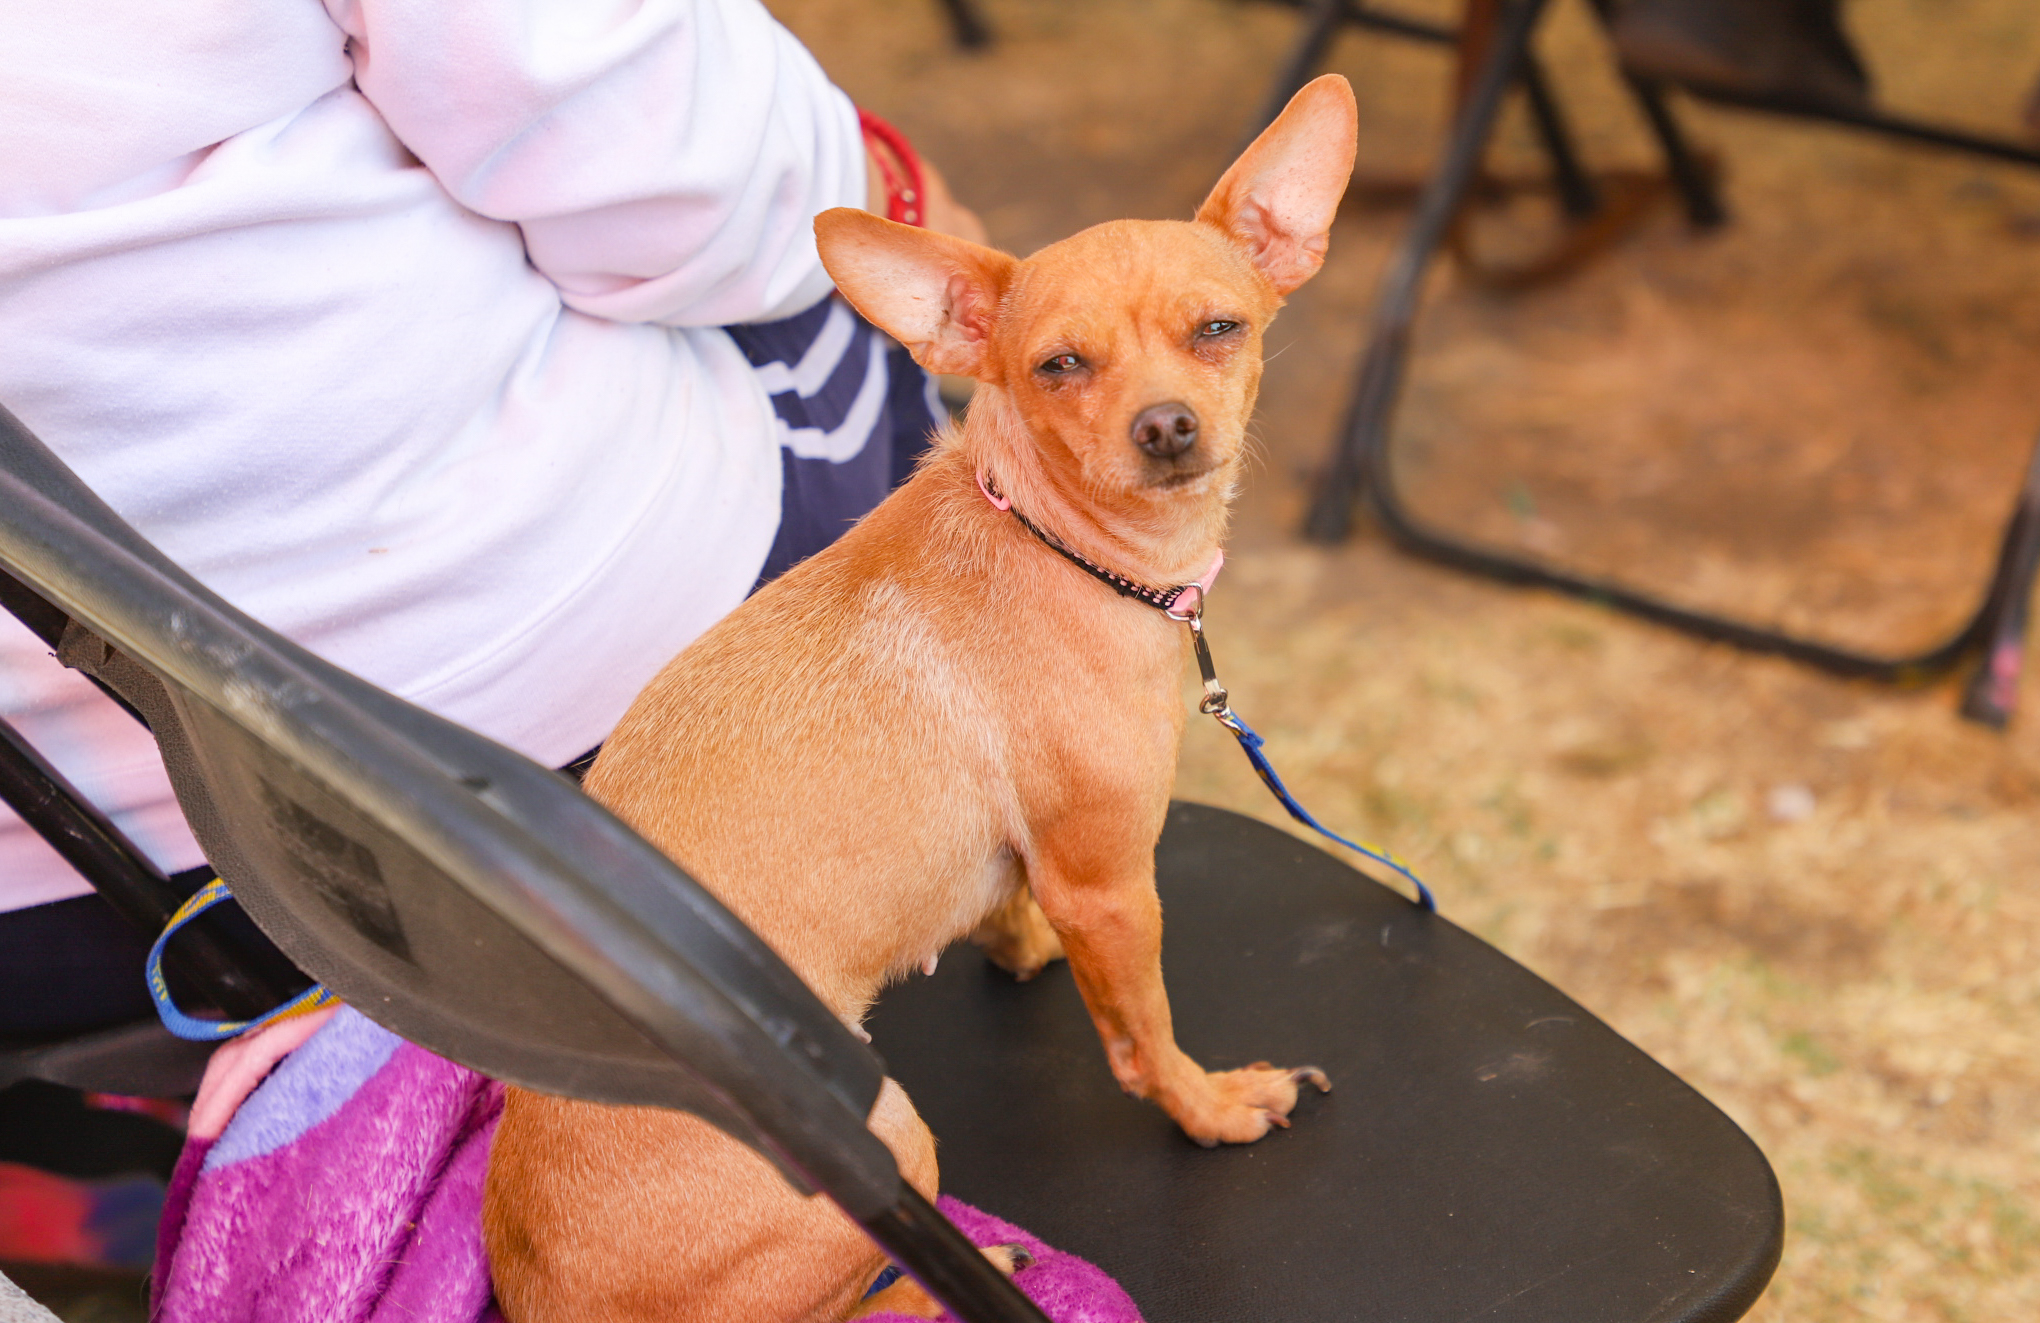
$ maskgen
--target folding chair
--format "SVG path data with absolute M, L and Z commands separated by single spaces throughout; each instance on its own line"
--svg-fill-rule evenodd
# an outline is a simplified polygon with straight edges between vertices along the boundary
M 797 1188 L 826 1192 L 903 1266 L 970 1323 L 1039 1323 L 1043 1316 L 901 1177 L 890 1152 L 865 1126 L 884 1067 L 760 940 L 704 890 L 561 776 L 331 667 L 241 615 L 158 554 L 7 413 L 0 413 L 0 559 L 45 630 L 62 614 L 59 657 L 108 686 L 149 723 L 195 835 L 243 908 L 295 963 L 359 1011 L 413 1042 L 498 1079 L 593 1101 L 684 1108 L 765 1154 Z
M 1779 1189 L 1761 1153 L 1727 1117 L 1576 1004 L 1467 933 L 1296 839 L 1229 812 L 1177 804 L 1158 850 L 1175 1018 L 1185 1046 L 1214 1066 L 1265 1053 L 1326 1065 L 1339 1091 L 1301 1106 L 1294 1128 L 1247 1147 L 1198 1150 L 1157 1109 L 1119 1097 L 1066 968 L 1019 986 L 967 951 L 884 997 L 872 1033 L 941 1140 L 945 1187 L 1092 1259 L 1125 1283 L 1154 1323 L 1233 1319 L 1732 1320 L 1767 1284 L 1783 1240 Z M 0 569 L 16 581 L 6 603 L 148 720 L 200 844 L 259 926 L 303 970 L 391 1031 L 486 1074 L 563 1095 L 692 1110 L 760 1150 L 799 1188 L 823 1190 L 967 1323 L 1039 1320 L 1040 1314 L 907 1185 L 863 1121 L 887 1069 L 720 903 L 564 778 L 329 666 L 238 613 L 153 550 L 11 417 L 0 410 Z
M 1462 97 L 1443 152 L 1421 193 L 1410 229 L 1381 282 L 1347 417 L 1318 476 L 1304 531 L 1311 540 L 1335 544 L 1349 536 L 1356 499 L 1364 494 L 1385 531 L 1403 548 L 1465 571 L 1585 597 L 1712 640 L 1787 657 L 1845 675 L 1906 683 L 1949 671 L 1974 654 L 1982 658 L 1965 691 L 1961 712 L 1975 721 L 2002 728 L 2013 711 L 2023 654 L 2028 604 L 2040 559 L 2040 443 L 2009 511 L 1998 557 L 1970 618 L 1944 641 L 1909 656 L 1860 651 L 1686 607 L 1607 578 L 1593 577 L 1466 539 L 1424 521 L 1406 503 L 1397 485 L 1392 457 L 1394 413 L 1407 367 L 1424 276 L 1439 251 L 1450 243 L 1480 174 L 1505 96 L 1520 86 L 1552 169 L 1553 186 L 1574 233 L 1585 233 L 1602 203 L 1571 142 L 1562 112 L 1531 47 L 1549 0 L 1467 0 L 1465 23 L 1457 30 L 1417 21 L 1357 0 L 1310 0 L 1304 30 L 1267 103 L 1275 107 L 1318 70 L 1333 36 L 1347 24 L 1459 47 Z M 1885 113 L 1738 96 L 1708 87 L 1694 93 L 1764 113 L 1815 119 L 1992 159 L 2040 166 L 2040 149 Z M 1625 76 L 1624 80 L 1662 155 L 1665 171 L 1694 227 L 1709 228 L 1727 219 L 1705 163 L 1691 148 L 1661 85 Z M 1537 276 L 1570 270 L 1579 255 L 1562 242 L 1551 260 L 1529 268 Z M 1614 0 L 1588 0 L 1603 22 L 1611 17 Z

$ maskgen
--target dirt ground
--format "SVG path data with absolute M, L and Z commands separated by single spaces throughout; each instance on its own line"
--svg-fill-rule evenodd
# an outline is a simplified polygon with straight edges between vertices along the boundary
M 2007 735 L 1962 723 L 1950 684 L 1900 692 L 1700 643 L 1585 604 L 1479 583 L 1396 554 L 1368 524 L 1336 551 L 1297 541 L 1304 482 L 1340 418 L 1376 281 L 1408 212 L 1348 198 L 1326 269 L 1276 324 L 1258 431 L 1262 449 L 1210 621 L 1230 687 L 1300 794 L 1322 817 L 1389 843 L 1429 877 L 1447 912 L 1567 990 L 1724 1107 L 1772 1157 L 1791 1219 L 1784 1262 L 1757 1320 L 1991 1320 L 2040 1317 L 2040 1072 L 2031 1053 L 2040 988 L 2040 687 Z M 1678 596 L 1885 652 L 1910 651 L 1953 629 L 1971 609 L 2040 412 L 2040 175 L 1819 127 L 1688 105 L 1696 136 L 1722 161 L 1734 224 L 1703 237 L 1663 210 L 1608 259 L 1553 289 L 1501 296 L 1439 272 L 1397 430 L 1403 478 L 1421 511 L 1441 524 Z M 906 129 L 1016 252 L 1113 216 L 1186 216 L 1232 154 L 1298 23 L 1293 10 L 1224 0 L 987 1 L 1000 41 L 979 56 L 951 48 L 937 3 L 772 0 L 843 85 Z M 2040 67 L 2040 10 L 2019 0 L 1862 0 L 1848 11 L 1889 105 L 2007 133 Z M 1361 96 L 1363 172 L 1414 176 L 1438 142 L 1448 66 L 1438 50 L 1354 33 L 1332 55 Z M 1561 3 L 1542 46 L 1595 163 L 1644 167 L 1651 159 L 1583 6 Z M 1179 794 L 1280 819 L 1221 731 L 1199 722 L 1184 751 Z M 1483 243 L 1523 244 L 1536 205 L 1481 219 Z M 1511 121 L 1495 163 L 1518 173 L 1536 165 L 1522 124 Z M 1410 11 L 1449 16 L 1450 0 L 1404 0 Z

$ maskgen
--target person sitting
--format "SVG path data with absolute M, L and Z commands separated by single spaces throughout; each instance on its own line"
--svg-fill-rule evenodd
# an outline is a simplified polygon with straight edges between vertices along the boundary
M 552 766 L 592 749 L 655 670 L 762 581 L 827 543 L 886 494 L 942 414 L 926 374 L 832 294 L 811 233 L 819 210 L 862 204 L 978 240 L 983 229 L 930 169 L 916 191 L 911 148 L 860 111 L 757 0 L 485 0 L 266 0 L 136 14 L 114 0 L 14 0 L 0 60 L 0 400 L 165 554 L 241 609 L 349 671 Z M 140 962 L 147 946 L 20 819 L 0 808 L 0 1038 L 66 1035 L 149 1015 Z M 188 891 L 209 878 L 147 733 L 10 617 L 0 613 L 0 713 Z

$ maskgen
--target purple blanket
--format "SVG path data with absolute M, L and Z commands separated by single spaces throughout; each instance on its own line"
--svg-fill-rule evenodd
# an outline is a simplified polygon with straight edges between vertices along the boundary
M 497 1323 L 478 1217 L 489 1143 L 501 1111 L 503 1086 L 402 1041 L 348 1008 L 262 1030 L 221 1050 L 194 1107 L 190 1139 L 173 1178 L 159 1234 L 153 1297 L 155 1323 L 270 1323 L 275 1320 L 366 1323 Z M 1058 1323 L 1139 1323 L 1139 1313 L 1118 1285 L 1088 1261 L 1054 1250 L 1020 1229 L 945 1196 L 939 1206 L 980 1246 L 1021 1242 L 1037 1257 L 1015 1280 Z

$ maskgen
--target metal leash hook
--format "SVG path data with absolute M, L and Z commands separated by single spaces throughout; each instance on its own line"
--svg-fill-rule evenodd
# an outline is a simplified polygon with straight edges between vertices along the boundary
M 1202 619 L 1202 602 L 1187 619 L 1193 638 L 1193 645 L 1202 678 L 1204 692 L 1199 704 L 1199 711 L 1214 718 L 1238 735 L 1246 729 L 1230 708 L 1229 693 L 1217 678 L 1211 653 L 1203 632 Z

